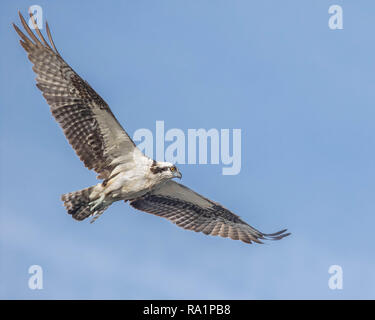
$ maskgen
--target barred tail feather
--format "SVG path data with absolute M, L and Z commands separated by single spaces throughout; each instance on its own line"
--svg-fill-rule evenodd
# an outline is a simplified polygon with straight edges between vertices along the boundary
M 90 195 L 94 187 L 93 186 L 88 188 L 74 192 L 69 193 L 61 195 L 61 200 L 63 201 L 65 206 L 68 213 L 71 214 L 74 219 L 79 220 L 83 220 L 93 214 L 90 210 Z

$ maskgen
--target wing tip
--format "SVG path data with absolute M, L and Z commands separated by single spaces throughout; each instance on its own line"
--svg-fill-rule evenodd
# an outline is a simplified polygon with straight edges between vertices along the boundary
M 22 25 L 27 33 L 31 37 L 29 38 L 25 35 L 15 23 L 12 24 L 14 28 L 19 35 L 25 42 L 27 41 L 37 46 L 42 46 L 45 48 L 50 50 L 60 56 L 60 55 L 54 43 L 49 26 L 47 20 L 45 24 L 46 28 L 47 36 L 50 43 L 48 43 L 39 29 L 34 16 L 31 11 L 29 14 L 32 23 L 34 31 L 36 32 L 36 36 L 32 31 L 27 23 L 20 10 L 18 10 L 18 14 Z M 32 40 L 35 42 L 34 44 Z
M 288 229 L 284 229 L 277 232 L 268 234 L 262 234 L 263 238 L 269 240 L 281 240 L 281 239 L 286 237 L 290 235 L 291 235 L 291 232 L 285 232 L 289 230 Z

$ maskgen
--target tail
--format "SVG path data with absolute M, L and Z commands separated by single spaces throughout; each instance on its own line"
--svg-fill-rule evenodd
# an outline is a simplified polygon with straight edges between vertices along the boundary
M 68 213 L 71 214 L 74 219 L 79 220 L 83 220 L 93 214 L 91 210 L 90 204 L 91 200 L 90 199 L 90 195 L 93 190 L 94 186 L 88 188 L 74 192 L 69 193 L 61 195 L 61 200 L 63 201 L 65 206 Z

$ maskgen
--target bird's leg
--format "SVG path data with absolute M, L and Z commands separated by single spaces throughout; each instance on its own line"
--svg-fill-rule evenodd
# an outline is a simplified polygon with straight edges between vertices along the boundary
M 92 223 L 97 220 L 104 211 L 105 209 L 104 203 L 105 195 L 103 192 L 101 195 L 97 200 L 90 202 L 90 211 L 92 212 L 91 216 L 94 218 L 89 222 Z
M 105 194 L 103 192 L 101 195 L 97 200 L 90 202 L 90 211 L 94 211 L 95 212 L 94 210 L 102 204 L 105 198 Z

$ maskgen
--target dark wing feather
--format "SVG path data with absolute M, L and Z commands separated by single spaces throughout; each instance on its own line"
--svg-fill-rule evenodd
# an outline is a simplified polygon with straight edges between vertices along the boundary
M 37 75 L 37 87 L 41 90 L 51 109 L 52 114 L 63 129 L 65 135 L 79 157 L 89 169 L 93 169 L 100 174 L 100 178 L 106 178 L 115 165 L 122 161 L 132 161 L 132 152 L 140 152 L 114 116 L 106 102 L 65 62 L 58 52 L 53 41 L 48 24 L 45 24 L 50 45 L 45 39 L 36 24 L 34 19 L 30 13 L 38 38 L 31 30 L 21 14 L 19 13 L 21 22 L 29 37 L 24 34 L 17 26 L 13 24 L 14 28 L 21 38 L 20 43 L 28 54 L 29 60 L 34 64 L 33 69 Z
M 237 216 L 219 204 L 207 199 L 188 188 L 171 180 L 158 189 L 130 202 L 133 207 L 139 210 L 165 218 L 182 228 L 198 232 L 202 232 L 208 235 L 218 235 L 224 237 L 228 237 L 235 240 L 241 240 L 247 243 L 255 242 L 262 243 L 261 240 L 278 240 L 289 235 L 291 233 L 286 233 L 286 229 L 272 234 L 266 234 L 259 231 L 249 225 Z

